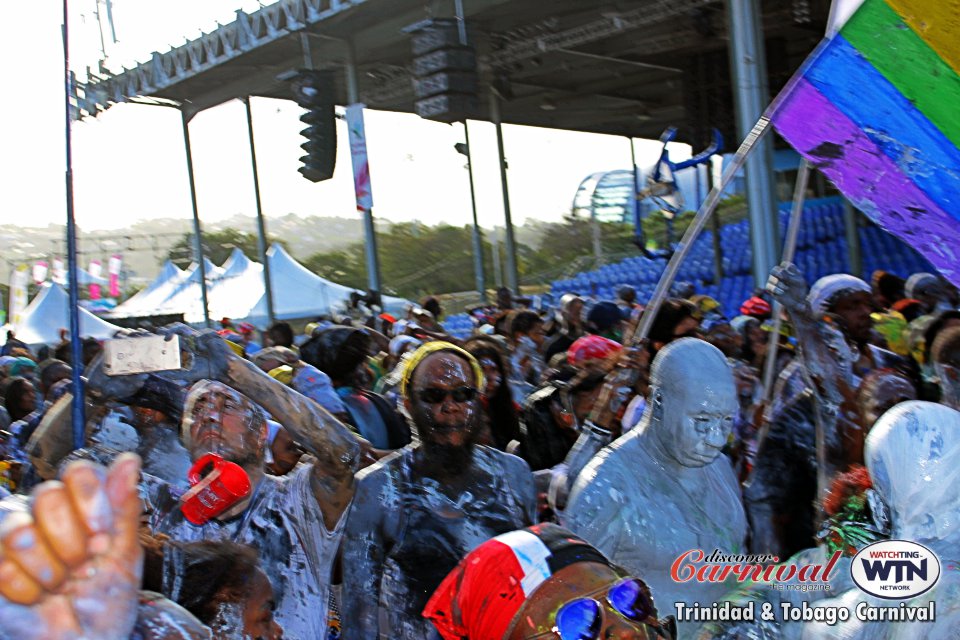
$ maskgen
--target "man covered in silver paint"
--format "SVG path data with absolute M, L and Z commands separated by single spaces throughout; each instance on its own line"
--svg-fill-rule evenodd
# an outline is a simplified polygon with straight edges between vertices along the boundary
M 489 538 L 534 523 L 536 502 L 532 473 L 521 459 L 475 443 L 480 427 L 479 390 L 484 388 L 482 370 L 472 355 L 447 342 L 433 342 L 420 347 L 411 357 L 400 387 L 404 408 L 420 439 L 357 474 L 355 498 L 346 523 L 342 557 L 344 570 L 343 597 L 344 638 L 348 640 L 387 638 L 394 640 L 425 640 L 439 637 L 430 622 L 421 617 L 423 609 L 436 587 L 467 553 Z
M 658 602 L 709 602 L 723 595 L 727 588 L 722 584 L 691 582 L 678 585 L 671 578 L 671 564 L 687 550 L 700 549 L 707 553 L 715 549 L 735 554 L 743 551 L 747 527 L 738 482 L 728 459 L 720 454 L 728 436 L 737 410 L 737 395 L 731 369 L 720 350 L 696 338 L 686 338 L 670 343 L 658 353 L 652 365 L 649 402 L 640 424 L 597 454 L 576 479 L 564 516 L 564 524 L 602 551 L 609 559 L 635 575 L 643 575 Z

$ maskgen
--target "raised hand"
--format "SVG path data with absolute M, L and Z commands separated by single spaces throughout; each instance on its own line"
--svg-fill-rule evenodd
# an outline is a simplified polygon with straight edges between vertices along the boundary
M 804 310 L 807 304 L 806 300 L 808 288 L 803 276 L 797 267 L 793 263 L 785 262 L 773 268 L 769 277 L 766 288 L 784 308 L 791 312 L 796 312 Z
M 139 516 L 142 508 L 137 489 L 141 460 L 134 454 L 122 454 L 108 470 L 88 462 L 75 462 L 65 470 L 62 482 L 45 482 L 34 491 L 31 511 L 10 513 L 0 525 L 0 637 L 22 640 L 127 640 L 136 620 L 143 554 L 138 538 Z

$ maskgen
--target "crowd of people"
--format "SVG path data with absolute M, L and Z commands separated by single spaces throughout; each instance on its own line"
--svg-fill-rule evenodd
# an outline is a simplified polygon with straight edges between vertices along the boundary
M 682 283 L 656 312 L 645 340 L 635 339 L 645 307 L 628 285 L 612 301 L 567 293 L 552 307 L 539 308 L 501 288 L 495 304 L 472 308 L 474 334 L 462 341 L 444 333 L 440 301 L 428 297 L 398 319 L 371 307 L 344 317 L 315 319 L 299 331 L 284 321 L 270 327 L 258 342 L 254 328 L 224 319 L 218 332 L 176 325 L 117 336 L 126 341 L 158 334 L 180 344 L 182 369 L 110 376 L 101 344 L 84 341 L 83 362 L 72 362 L 68 343 L 27 346 L 9 332 L 0 360 L 4 398 L 0 418 L 0 638 L 335 640 L 487 640 L 537 638 L 835 638 L 836 628 L 781 619 L 702 624 L 676 618 L 676 605 L 805 598 L 813 607 L 868 598 L 839 573 L 832 591 L 777 591 L 722 581 L 677 582 L 670 568 L 688 549 L 816 560 L 839 550 L 847 560 L 866 544 L 883 539 L 920 540 L 947 561 L 957 561 L 960 514 L 955 469 L 960 468 L 960 304 L 957 289 L 935 274 L 874 273 L 870 283 L 845 273 L 826 276 L 809 286 L 795 266 L 784 264 L 738 309 L 729 309 Z M 940 597 L 937 620 L 919 631 L 907 623 L 844 623 L 842 638 L 953 637 L 960 610 L 955 571 L 923 598 Z M 79 401 L 85 405 L 84 442 L 76 449 L 72 408 Z M 72 367 L 83 367 L 85 398 L 73 398 Z M 765 367 L 774 367 L 770 389 L 763 385 Z

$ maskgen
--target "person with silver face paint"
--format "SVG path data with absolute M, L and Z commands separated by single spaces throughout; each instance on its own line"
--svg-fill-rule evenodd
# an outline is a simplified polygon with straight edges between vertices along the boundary
M 849 622 L 831 626 L 821 623 L 806 623 L 802 633 L 803 640 L 825 640 L 835 638 L 847 640 L 946 640 L 956 638 L 960 627 L 960 575 L 955 569 L 960 553 L 960 504 L 956 489 L 960 475 L 960 412 L 942 405 L 921 401 L 909 401 L 896 406 L 882 416 L 867 437 L 865 457 L 874 488 L 888 511 L 891 539 L 919 542 L 938 556 L 942 571 L 939 581 L 928 591 L 907 601 L 909 606 L 923 608 L 935 602 L 936 621 L 914 622 L 901 621 L 865 622 L 851 614 Z M 854 612 L 859 603 L 897 608 L 902 601 L 873 597 L 850 585 L 849 589 L 818 603 L 820 607 L 843 606 Z
M 431 342 L 413 352 L 401 383 L 402 404 L 417 435 L 413 443 L 357 474 L 355 498 L 347 519 L 342 554 L 344 572 L 343 593 L 344 639 L 351 640 L 386 638 L 393 640 L 423 640 L 437 638 L 435 629 L 421 614 L 430 595 L 464 555 L 491 537 L 533 524 L 536 505 L 533 478 L 528 466 L 521 459 L 475 443 L 480 427 L 479 391 L 485 387 L 481 367 L 473 356 L 448 342 Z
M 879 369 L 905 370 L 905 363 L 895 354 L 870 344 L 872 337 L 872 293 L 868 284 L 849 274 L 834 274 L 818 279 L 810 289 L 795 264 L 785 263 L 773 269 L 767 286 L 788 313 L 799 341 L 800 355 L 783 370 L 775 386 L 772 403 L 767 409 L 753 471 L 744 486 L 744 499 L 751 522 L 751 551 L 787 557 L 811 545 L 818 519 L 813 504 L 824 493 L 836 472 L 845 470 L 848 464 L 862 462 L 861 452 L 866 429 L 857 410 L 856 393 L 866 375 Z M 817 447 L 817 433 L 822 433 L 822 446 Z
M 187 520 L 180 504 L 181 490 L 146 474 L 143 479 L 148 499 L 148 524 L 154 533 L 164 534 L 177 541 L 225 540 L 250 545 L 260 552 L 262 566 L 275 591 L 277 621 L 291 638 L 326 638 L 332 571 L 345 520 L 343 516 L 353 495 L 353 476 L 371 447 L 316 403 L 268 376 L 249 362 L 235 355 L 221 338 L 212 332 L 198 333 L 182 325 L 170 331 L 181 335 L 181 346 L 191 364 L 188 370 L 169 373 L 186 382 L 196 381 L 187 396 L 180 435 L 194 462 L 211 453 L 240 466 L 250 480 L 251 492 L 223 512 L 198 525 Z M 269 412 L 315 460 L 312 464 L 302 464 L 284 477 L 266 474 L 264 462 L 267 425 L 260 407 Z M 176 554 L 169 559 L 166 590 L 175 601 L 182 584 Z
M 729 435 L 737 409 L 736 387 L 730 367 L 720 350 L 697 338 L 684 338 L 668 344 L 657 355 L 650 370 L 650 400 L 639 425 L 599 452 L 579 475 L 574 485 L 561 523 L 602 551 L 612 562 L 646 579 L 657 602 L 709 602 L 724 594 L 725 586 L 713 583 L 675 583 L 671 578 L 671 566 L 677 557 L 690 549 L 717 550 L 732 553 L 742 552 L 746 535 L 746 522 L 738 482 L 728 459 L 720 453 Z

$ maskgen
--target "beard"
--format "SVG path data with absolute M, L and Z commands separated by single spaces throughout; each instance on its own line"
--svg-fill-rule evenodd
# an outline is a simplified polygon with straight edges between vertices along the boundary
M 455 474 L 466 470 L 471 464 L 476 443 L 480 435 L 478 412 L 473 412 L 463 424 L 454 426 L 440 425 L 435 424 L 433 417 L 427 409 L 418 403 L 412 408 L 411 425 L 419 437 L 421 444 L 420 448 L 422 453 L 421 462 L 426 470 L 445 475 Z M 443 433 L 460 432 L 464 434 L 462 442 L 456 444 L 446 442 Z
M 454 445 L 437 442 L 428 438 L 422 440 L 422 446 L 425 462 L 432 468 L 449 473 L 467 469 L 471 463 L 478 433 L 472 430 L 469 437 L 462 445 Z

